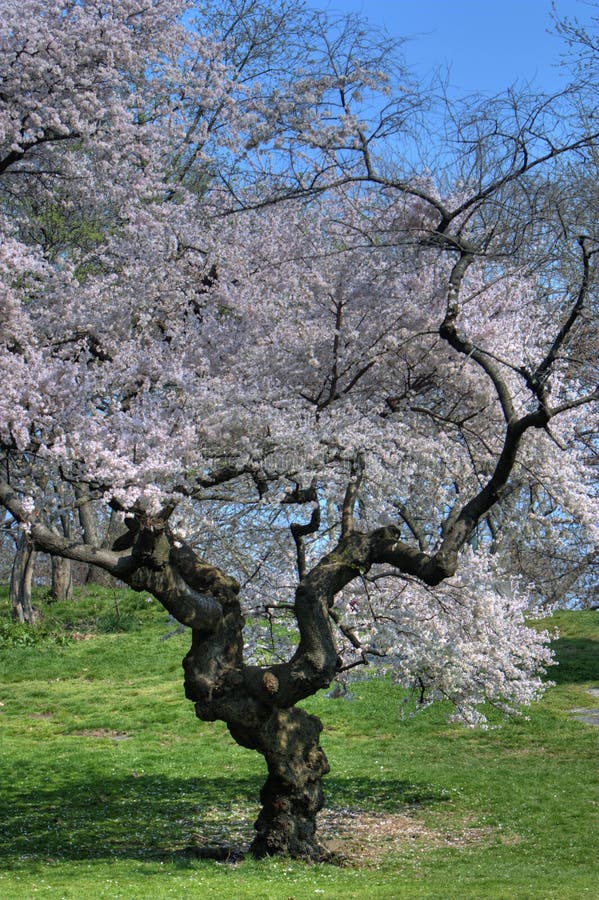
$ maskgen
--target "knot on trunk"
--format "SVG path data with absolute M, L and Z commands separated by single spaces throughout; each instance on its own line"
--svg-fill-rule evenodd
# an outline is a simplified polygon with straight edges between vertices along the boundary
M 276 694 L 279 688 L 279 680 L 272 672 L 268 671 L 264 673 L 262 679 L 262 683 L 264 688 L 268 694 L 272 695 Z

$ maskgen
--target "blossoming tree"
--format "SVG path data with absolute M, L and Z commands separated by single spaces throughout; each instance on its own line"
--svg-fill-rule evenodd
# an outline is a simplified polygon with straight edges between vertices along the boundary
M 319 857 L 316 823 L 328 764 L 319 742 L 321 722 L 296 705 L 354 666 L 380 663 L 423 698 L 449 698 L 461 718 L 478 722 L 484 702 L 509 710 L 538 696 L 549 655 L 543 635 L 525 625 L 529 594 L 501 539 L 540 521 L 545 541 L 576 533 L 586 554 L 596 543 L 589 413 L 597 399 L 591 371 L 594 343 L 596 224 L 568 178 L 570 158 L 592 162 L 593 135 L 556 116 L 553 102 L 490 109 L 460 120 L 454 166 L 445 147 L 440 175 L 418 174 L 397 149 L 427 105 L 408 88 L 396 100 L 381 58 L 350 28 L 332 40 L 325 24 L 309 31 L 302 6 L 222 3 L 208 27 L 193 24 L 194 3 L 3 2 L 0 100 L 2 201 L 0 438 L 3 456 L 0 501 L 37 550 L 100 567 L 137 590 L 151 593 L 192 635 L 184 664 L 186 693 L 201 720 L 224 720 L 235 741 L 264 755 L 268 769 L 252 852 Z M 54 527 L 61 514 L 92 497 L 120 513 L 122 532 L 109 549 L 60 532 Z M 292 21 L 303 38 L 303 70 L 291 77 L 283 62 Z M 274 632 L 287 634 L 287 642 L 268 643 Z

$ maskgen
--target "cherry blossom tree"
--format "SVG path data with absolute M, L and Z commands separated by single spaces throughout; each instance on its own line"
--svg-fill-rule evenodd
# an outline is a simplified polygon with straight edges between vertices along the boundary
M 359 27 L 308 16 L 302 4 L 223 3 L 210 13 L 185 3 L 3 1 L 0 102 L 2 181 L 0 438 L 3 456 L 0 501 L 35 549 L 97 567 L 157 599 L 192 635 L 185 661 L 185 688 L 200 720 L 224 720 L 235 741 L 264 755 L 268 769 L 252 853 L 318 858 L 322 853 L 315 831 L 327 761 L 319 742 L 321 722 L 297 704 L 351 669 L 376 664 L 427 700 L 450 700 L 458 717 L 473 724 L 484 720 L 485 703 L 509 712 L 539 696 L 549 656 L 545 635 L 526 625 L 535 600 L 519 565 L 512 535 L 531 529 L 549 546 L 576 533 L 585 554 L 595 553 L 597 512 L 590 413 L 598 399 L 591 364 L 596 346 L 596 219 L 586 207 L 570 168 L 592 161 L 596 137 L 567 94 L 557 98 L 505 97 L 450 112 L 444 148 L 435 140 L 436 167 L 420 165 L 431 98 L 403 77 L 394 84 L 390 50 Z M 121 518 L 121 534 L 108 546 L 55 528 L 66 508 L 81 508 L 100 501 Z M 292 74 L 284 55 L 304 63 Z

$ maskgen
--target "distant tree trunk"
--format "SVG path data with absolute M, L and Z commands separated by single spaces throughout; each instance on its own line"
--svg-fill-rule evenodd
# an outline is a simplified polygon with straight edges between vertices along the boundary
M 83 488 L 78 488 L 77 493 L 79 501 L 79 517 L 84 536 L 85 542 L 93 546 L 100 546 L 105 549 L 109 549 L 121 532 L 122 526 L 113 510 L 112 511 L 104 539 L 100 544 L 96 516 L 92 501 Z M 84 579 L 84 584 L 95 584 L 106 587 L 113 587 L 119 582 L 104 569 L 90 565 Z
M 72 600 L 73 593 L 72 572 L 71 560 L 57 556 L 51 556 L 51 596 L 57 600 Z M 70 519 L 65 515 L 61 517 L 61 526 L 65 537 L 69 538 L 71 533 Z
M 22 532 L 17 544 L 17 548 L 12 568 L 9 593 L 11 605 L 11 612 L 12 618 L 22 623 L 32 624 L 37 618 L 36 611 L 33 606 L 31 597 L 33 572 L 36 554 L 28 535 Z
M 72 600 L 73 595 L 72 572 L 69 560 L 59 557 L 53 556 L 51 560 L 51 589 L 50 593 L 52 597 L 57 600 Z

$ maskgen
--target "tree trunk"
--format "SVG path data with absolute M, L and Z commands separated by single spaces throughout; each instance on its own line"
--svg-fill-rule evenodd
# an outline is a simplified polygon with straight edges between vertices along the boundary
M 280 855 L 317 861 L 328 857 L 316 836 L 316 817 L 324 802 L 322 779 L 329 771 L 328 762 L 319 742 L 322 725 L 318 718 L 294 706 L 280 707 L 278 694 L 281 686 L 273 671 L 240 665 L 223 666 L 228 651 L 231 659 L 238 623 L 237 615 L 233 610 L 225 619 L 220 634 L 207 637 L 194 632 L 192 647 L 184 660 L 186 696 L 195 702 L 196 715 L 203 721 L 221 720 L 225 722 L 233 739 L 243 747 L 257 751 L 264 756 L 268 769 L 268 777 L 260 793 L 262 808 L 255 825 L 256 835 L 249 851 L 256 857 Z
M 78 485 L 75 490 L 79 503 L 79 517 L 84 536 L 85 542 L 93 546 L 100 546 L 105 549 L 109 549 L 122 531 L 122 526 L 113 510 L 111 513 L 103 542 L 100 542 L 99 537 L 96 516 L 93 503 L 85 489 Z M 111 588 L 116 586 L 118 582 L 111 574 L 104 569 L 97 566 L 90 565 L 84 579 L 84 584 L 94 584 Z
M 255 825 L 256 835 L 249 851 L 255 856 L 282 855 L 300 859 L 322 860 L 328 855 L 316 838 L 316 817 L 324 802 L 322 779 L 329 771 L 329 765 L 319 742 L 322 725 L 318 718 L 294 706 L 278 706 L 285 701 L 280 693 L 282 686 L 273 669 L 281 673 L 284 666 L 267 670 L 240 664 L 240 618 L 237 604 L 231 604 L 217 633 L 206 635 L 194 631 L 191 649 L 184 660 L 186 697 L 195 702 L 196 715 L 203 721 L 221 720 L 225 722 L 233 739 L 243 747 L 258 751 L 266 760 L 269 775 L 260 793 L 262 808 Z
M 17 548 L 12 568 L 9 593 L 10 597 L 12 618 L 22 623 L 33 624 L 36 620 L 38 614 L 32 604 L 32 581 L 36 554 L 28 535 L 22 532 L 17 544 Z
M 281 855 L 314 860 L 326 858 L 326 852 L 316 839 L 316 817 L 325 802 L 321 778 L 329 772 L 329 765 L 319 742 L 322 725 L 319 719 L 298 708 L 275 711 L 261 730 L 262 748 L 268 767 L 269 775 L 260 795 L 262 809 L 255 824 L 256 836 L 251 846 L 253 856 Z
M 54 556 L 51 559 L 51 589 L 50 593 L 52 597 L 57 600 L 72 600 L 73 594 L 72 572 L 71 561 L 62 557 Z
M 57 600 L 72 600 L 73 593 L 72 572 L 71 560 L 67 558 L 58 556 L 51 556 L 51 596 Z M 71 534 L 70 522 L 68 516 L 60 516 L 62 530 L 65 538 L 70 538 Z

